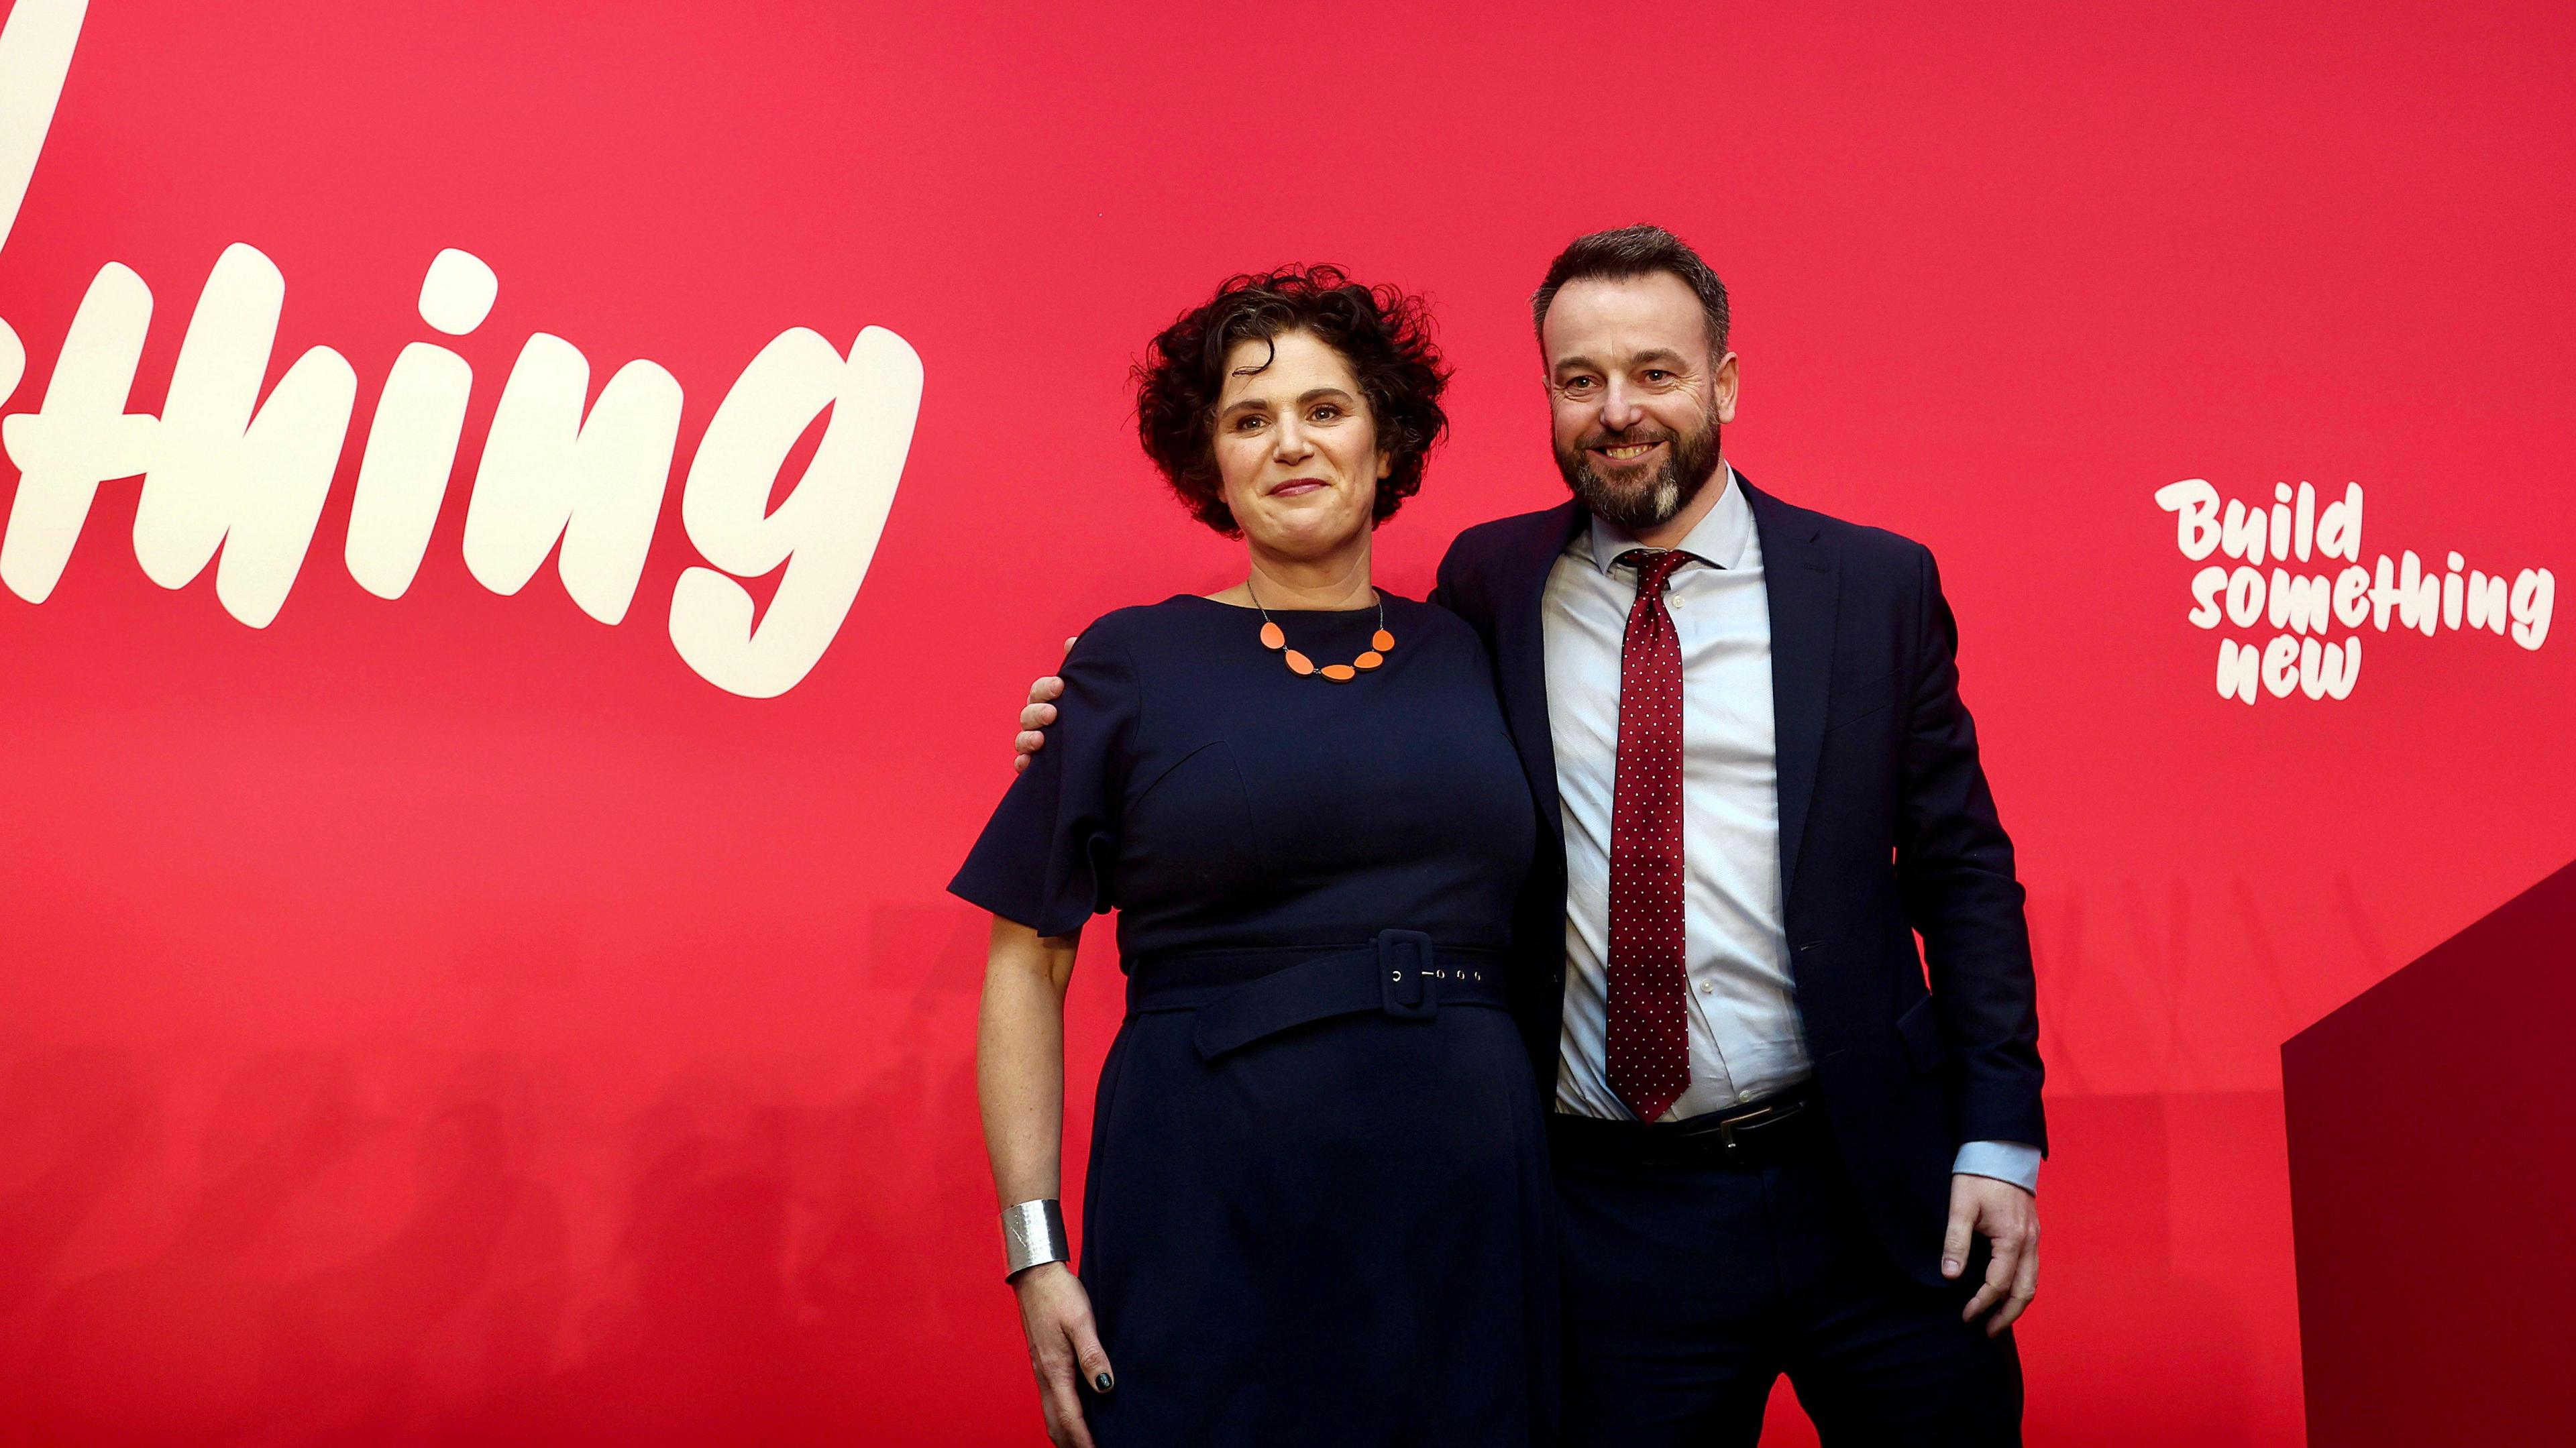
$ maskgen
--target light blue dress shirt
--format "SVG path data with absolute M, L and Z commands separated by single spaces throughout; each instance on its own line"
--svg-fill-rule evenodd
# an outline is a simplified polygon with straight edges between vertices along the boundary
M 1812 1076 L 1789 968 L 1781 874 L 1769 616 L 1760 542 L 1749 503 L 1727 466 L 1721 497 L 1680 546 L 1703 563 L 1684 563 L 1670 578 L 1665 599 L 1683 651 L 1685 920 L 1690 1085 L 1663 1119 L 1680 1120 L 1773 1094 Z M 1636 571 L 1616 564 L 1619 553 L 1642 545 L 1597 515 L 1553 565 L 1543 598 L 1543 637 L 1548 699 L 1566 847 L 1566 976 L 1557 1109 L 1579 1115 L 1626 1120 L 1630 1114 L 1608 1086 L 1604 1062 L 1609 867 L 1622 640 L 1636 592 Z M 2022 1143 L 1976 1141 L 1959 1148 L 1953 1172 L 1997 1178 L 2035 1192 L 2041 1153 Z

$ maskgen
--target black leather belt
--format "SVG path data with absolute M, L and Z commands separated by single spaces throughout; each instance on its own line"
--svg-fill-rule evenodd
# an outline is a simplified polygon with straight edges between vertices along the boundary
M 1601 1119 L 1558 1111 L 1549 1116 L 1550 1149 L 1560 1161 L 1658 1166 L 1719 1166 L 1752 1171 L 1795 1159 L 1823 1143 L 1825 1120 L 1810 1083 L 1804 1083 L 1738 1108 L 1661 1123 Z
M 1439 946 L 1424 932 L 1389 929 L 1364 946 L 1304 947 L 1180 953 L 1146 957 L 1129 963 L 1128 1015 L 1196 1010 L 1194 1041 L 1201 1055 L 1210 1060 L 1286 1029 L 1342 1015 L 1376 1011 L 1400 1019 L 1432 1020 L 1443 1006 L 1504 1007 L 1502 950 L 1494 948 Z

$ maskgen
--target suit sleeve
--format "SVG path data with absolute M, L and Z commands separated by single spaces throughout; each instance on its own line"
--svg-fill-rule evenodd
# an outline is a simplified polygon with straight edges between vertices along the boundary
M 1919 554 L 1917 666 L 1903 747 L 1897 873 L 1909 922 L 1923 938 L 1936 1018 L 1962 1072 L 1956 1124 L 1960 1140 L 2028 1143 L 2045 1151 L 2035 985 L 2024 907 L 2025 892 L 2016 878 L 2012 844 L 2002 826 L 1979 758 L 1973 721 L 1959 694 L 1956 621 L 1941 591 L 1936 565 L 1927 549 Z
M 1464 616 L 1458 602 L 1459 586 L 1456 575 L 1459 564 L 1459 544 L 1455 539 L 1445 552 L 1437 571 L 1434 587 L 1426 602 Z

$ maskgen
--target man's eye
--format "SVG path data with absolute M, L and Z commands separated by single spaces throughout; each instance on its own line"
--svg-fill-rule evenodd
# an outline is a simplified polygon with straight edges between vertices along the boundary
M 1561 384 L 1563 390 L 1571 393 L 1589 390 L 1594 380 L 1588 377 L 1577 377 L 1568 379 Z

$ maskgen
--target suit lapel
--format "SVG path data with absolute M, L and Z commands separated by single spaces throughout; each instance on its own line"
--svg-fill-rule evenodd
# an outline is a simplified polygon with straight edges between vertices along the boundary
M 1802 839 L 1816 782 L 1830 681 L 1838 592 L 1838 565 L 1814 517 L 1777 501 L 1745 484 L 1763 554 L 1770 619 L 1779 828 L 1784 908 L 1791 897 Z
M 1578 502 L 1571 502 L 1538 516 L 1528 534 L 1512 543 L 1496 601 L 1496 652 L 1506 716 L 1541 815 L 1561 850 L 1563 829 L 1547 699 L 1543 625 L 1543 596 L 1554 562 L 1590 515 Z

